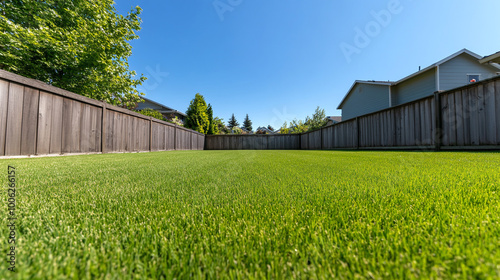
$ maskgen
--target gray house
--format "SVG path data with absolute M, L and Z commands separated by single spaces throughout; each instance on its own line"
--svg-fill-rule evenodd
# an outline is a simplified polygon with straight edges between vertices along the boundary
M 173 109 L 169 107 L 144 97 L 140 97 L 144 100 L 144 102 L 138 103 L 136 108 L 135 109 L 135 110 L 152 109 L 159 111 L 166 119 L 171 120 L 175 118 L 176 117 L 183 123 L 184 123 L 187 116 L 183 113 L 179 111 Z
M 397 81 L 366 81 L 356 80 L 337 108 L 342 110 L 342 120 L 346 120 L 409 102 L 432 95 L 437 91 L 448 90 L 481 80 L 493 77 L 500 74 L 500 66 L 495 63 L 481 64 L 483 57 L 466 49 L 460 51 L 415 73 Z

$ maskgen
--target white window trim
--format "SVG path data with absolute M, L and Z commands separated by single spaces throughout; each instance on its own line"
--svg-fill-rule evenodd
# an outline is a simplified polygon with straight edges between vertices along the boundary
M 467 84 L 470 84 L 470 80 L 469 76 L 470 76 L 474 75 L 479 76 L 479 80 L 475 82 L 481 81 L 481 74 L 479 73 L 469 73 L 471 74 L 466 74 L 467 80 Z

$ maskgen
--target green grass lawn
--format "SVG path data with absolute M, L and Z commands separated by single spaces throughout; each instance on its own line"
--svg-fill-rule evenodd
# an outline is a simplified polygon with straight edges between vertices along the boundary
M 2 186 L 7 187 L 7 165 L 15 165 L 17 172 L 17 197 L 18 229 L 16 274 L 10 274 L 6 260 L 8 231 L 6 226 L 1 227 L 0 248 L 2 255 L 0 277 L 93 279 L 170 278 L 332 278 L 425 278 L 500 279 L 500 153 L 430 152 L 343 152 L 321 151 L 177 151 L 133 154 L 116 154 L 0 160 Z M 7 225 L 7 192 L 3 191 L 0 218 L 2 225 Z

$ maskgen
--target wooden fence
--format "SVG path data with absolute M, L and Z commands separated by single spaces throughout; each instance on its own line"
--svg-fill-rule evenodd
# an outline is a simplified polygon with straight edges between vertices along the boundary
M 129 152 L 146 151 L 181 150 L 203 150 L 205 135 L 172 124 L 139 114 L 135 112 L 94 100 L 45 84 L 45 83 L 0 70 L 0 156 L 88 153 Z
M 251 135 L 229 136 L 210 136 L 206 138 L 206 149 L 312 149 L 316 150 L 327 149 L 436 149 L 500 149 L 500 76 L 444 92 L 436 93 L 428 97 L 342 122 L 314 131 L 302 134 L 292 135 L 288 138 L 279 138 L 286 141 L 278 145 L 272 144 L 268 146 L 266 143 L 273 143 L 278 135 L 262 135 L 255 138 Z
M 33 155 L 77 153 L 93 153 L 180 150 L 289 149 L 391 149 L 399 148 L 414 149 L 500 149 L 500 76 L 431 96 L 422 99 L 362 116 L 314 131 L 302 134 L 274 135 L 222 135 L 208 136 L 118 107 L 94 100 L 30 79 L 0 70 L 0 156 Z
M 207 135 L 205 139 L 206 142 L 205 149 L 210 150 L 245 150 L 249 149 L 256 150 L 274 150 L 283 149 L 287 150 L 300 149 L 300 135 L 294 134 L 260 135 L 255 134 L 251 135 Z
M 385 148 L 392 149 L 397 148 L 420 149 L 468 149 L 485 148 L 500 149 L 500 76 L 444 92 L 436 93 L 431 96 L 398 106 L 362 116 L 311 132 L 302 135 L 301 149 L 340 149 L 344 148 L 359 149 Z

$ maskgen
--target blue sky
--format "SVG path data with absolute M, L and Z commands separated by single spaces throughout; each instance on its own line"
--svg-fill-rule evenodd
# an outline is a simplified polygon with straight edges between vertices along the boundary
M 397 80 L 417 71 L 419 66 L 425 67 L 465 48 L 484 56 L 500 50 L 500 37 L 498 33 L 499 0 L 477 1 L 383 0 L 379 1 L 333 0 L 280 0 L 166 0 L 160 1 L 116 0 L 116 8 L 124 15 L 134 6 L 142 7 L 142 29 L 138 34 L 141 38 L 132 42 L 133 53 L 129 60 L 131 69 L 143 74 L 150 79 L 140 88 L 151 99 L 184 112 L 196 93 L 201 93 L 214 109 L 214 114 L 227 121 L 233 112 L 241 125 L 246 114 L 250 115 L 254 128 L 270 124 L 277 129 L 286 121 L 301 119 L 312 114 L 317 106 L 325 109 L 327 115 L 341 115 L 336 108 L 354 81 L 358 79 L 377 80 Z

